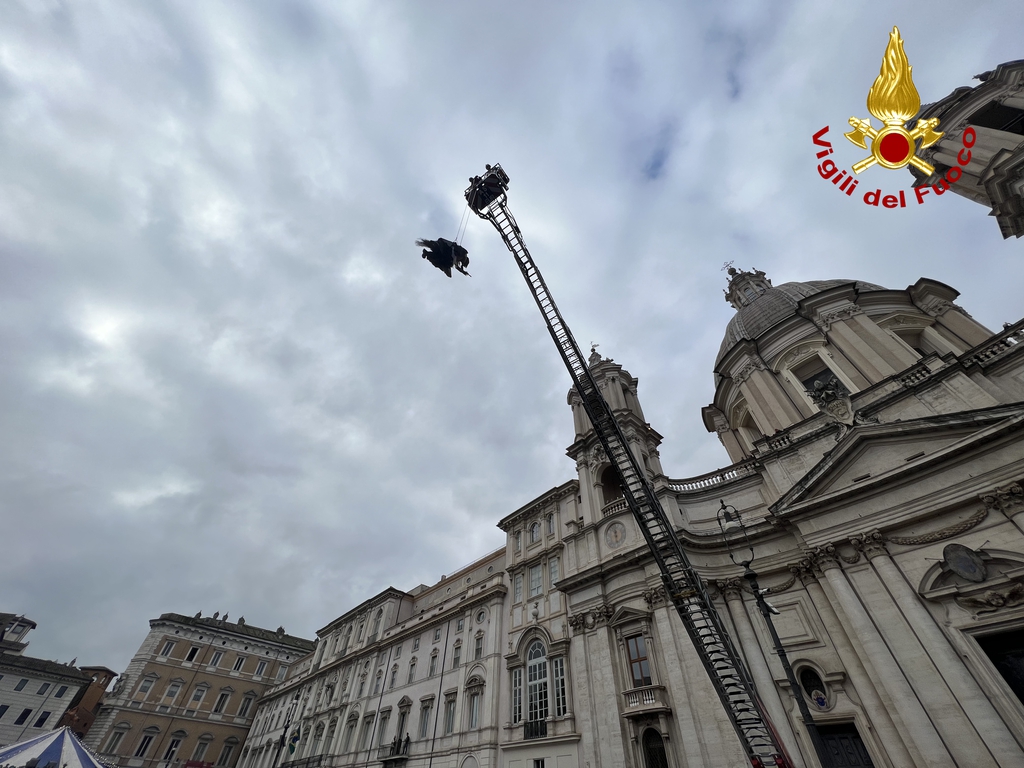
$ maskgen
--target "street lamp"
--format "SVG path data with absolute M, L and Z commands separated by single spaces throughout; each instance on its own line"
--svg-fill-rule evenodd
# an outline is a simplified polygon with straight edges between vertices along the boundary
M 780 611 L 766 601 L 757 581 L 757 575 L 751 567 L 754 557 L 754 550 L 748 536 L 745 524 L 736 508 L 722 501 L 717 516 L 718 523 L 727 544 L 729 535 L 737 532 L 742 536 L 743 546 L 749 553 L 749 558 L 737 560 L 730 546 L 728 554 L 733 563 L 744 568 L 743 578 L 748 581 L 758 608 L 765 620 L 777 654 L 785 672 L 809 736 L 822 768 L 832 768 L 832 764 L 800 688 L 786 653 L 772 621 L 772 615 L 778 615 Z

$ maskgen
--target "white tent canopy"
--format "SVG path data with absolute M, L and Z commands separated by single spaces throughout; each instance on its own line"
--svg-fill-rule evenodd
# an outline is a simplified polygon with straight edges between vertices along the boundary
M 37 768 L 99 768 L 106 768 L 92 752 L 86 749 L 68 726 L 55 730 L 19 743 L 0 747 L 0 768 L 11 766 L 22 768 L 26 766 Z

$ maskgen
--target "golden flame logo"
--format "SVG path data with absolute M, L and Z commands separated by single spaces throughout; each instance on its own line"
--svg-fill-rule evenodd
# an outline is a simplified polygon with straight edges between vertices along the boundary
M 871 140 L 871 156 L 854 164 L 851 169 L 858 174 L 876 163 L 888 169 L 899 169 L 911 164 L 930 176 L 936 171 L 933 166 L 916 156 L 915 142 L 920 139 L 922 149 L 932 145 L 944 135 L 934 130 L 940 121 L 936 118 L 918 120 L 913 130 L 907 131 L 903 125 L 920 110 L 920 97 L 912 79 L 912 69 L 905 53 L 898 28 L 893 27 L 878 76 L 869 91 L 867 102 L 868 112 L 885 124 L 881 130 L 876 130 L 868 120 L 852 117 L 848 120 L 854 130 L 845 134 L 846 138 L 861 148 L 867 149 L 866 138 Z

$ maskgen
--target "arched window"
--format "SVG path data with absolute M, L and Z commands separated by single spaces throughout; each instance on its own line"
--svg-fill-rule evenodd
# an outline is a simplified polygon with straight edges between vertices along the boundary
M 342 754 L 350 751 L 355 733 L 358 726 L 358 713 L 353 713 L 347 721 L 341 749 Z
M 541 537 L 540 535 L 541 527 L 539 522 L 535 522 L 531 524 L 529 531 L 529 540 L 531 544 L 535 543 L 539 541 Z
M 827 707 L 828 703 L 826 686 L 816 671 L 810 667 L 806 667 L 799 672 L 799 679 L 801 686 L 806 694 L 819 708 L 823 709 Z
M 652 728 L 648 728 L 644 733 L 642 739 L 642 748 L 644 756 L 645 768 L 668 768 L 667 758 L 663 740 L 661 734 Z
M 536 732 L 543 731 L 542 735 L 546 735 L 546 721 L 549 712 L 548 697 L 548 669 L 545 645 L 538 640 L 530 644 L 527 655 L 527 727 L 527 738 L 539 736 Z
M 323 723 L 319 723 L 314 732 L 311 747 L 309 753 L 311 757 L 319 754 L 319 747 L 323 737 L 324 731 L 324 727 Z
M 553 535 L 555 531 L 554 524 L 554 515 L 551 513 L 549 513 L 546 518 L 547 526 L 547 535 Z
M 624 496 L 617 470 L 614 466 L 607 466 L 601 475 L 600 482 L 602 489 L 603 497 L 603 501 L 605 505 Z
M 326 738 L 324 751 L 327 753 L 331 751 L 338 723 L 338 719 L 333 719 L 330 723 Z
M 374 685 L 373 694 L 375 695 L 379 693 L 381 688 L 383 673 L 381 670 L 378 670 L 375 677 L 375 681 Z

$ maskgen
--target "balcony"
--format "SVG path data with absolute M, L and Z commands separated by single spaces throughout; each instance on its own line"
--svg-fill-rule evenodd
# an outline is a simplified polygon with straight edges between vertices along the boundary
M 385 766 L 402 764 L 407 760 L 410 746 L 410 740 L 408 735 L 404 741 L 395 740 L 391 744 L 385 745 L 379 748 L 377 758 L 383 762 Z
M 633 689 L 623 692 L 624 705 L 623 716 L 628 717 L 637 717 L 663 713 L 667 714 L 671 713 L 671 709 L 668 705 L 664 686 L 652 685 Z
M 532 739 L 543 738 L 547 736 L 547 720 L 539 720 L 537 721 L 526 721 L 524 724 L 524 739 Z
M 326 762 L 326 755 L 317 755 L 297 760 L 284 762 L 281 767 L 282 768 L 313 768 L 317 768 Z

